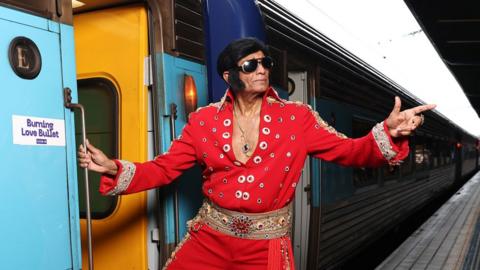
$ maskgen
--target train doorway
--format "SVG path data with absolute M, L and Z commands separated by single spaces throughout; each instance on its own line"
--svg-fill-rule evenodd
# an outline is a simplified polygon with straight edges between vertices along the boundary
M 310 161 L 307 157 L 300 180 L 295 192 L 294 211 L 294 220 L 293 237 L 292 242 L 294 251 L 295 263 L 296 269 L 306 269 L 307 263 L 309 229 L 310 213 L 310 191 Z M 288 76 L 293 82 L 295 89 L 290 96 L 290 100 L 296 101 L 300 101 L 306 104 L 308 103 L 307 88 L 307 72 L 302 71 L 300 72 L 289 72 Z
M 87 134 L 89 141 L 111 157 L 141 162 L 148 159 L 148 88 L 145 81 L 149 71 L 144 65 L 148 57 L 148 27 L 147 12 L 144 6 L 140 4 L 103 9 L 76 14 L 74 20 L 79 100 L 85 107 L 86 112 Z M 92 215 L 94 219 L 92 223 L 94 264 L 97 269 L 147 269 L 148 265 L 146 252 L 147 232 L 146 198 L 147 194 L 143 192 L 126 196 L 104 197 L 98 193 L 100 175 L 92 173 L 90 181 L 91 195 Z M 86 243 L 85 228 L 85 219 L 82 219 L 82 243 Z M 83 261 L 85 266 L 87 256 L 85 246 L 83 246 Z M 80 207 L 81 214 L 86 210 Z M 85 188 L 79 187 L 80 193 Z

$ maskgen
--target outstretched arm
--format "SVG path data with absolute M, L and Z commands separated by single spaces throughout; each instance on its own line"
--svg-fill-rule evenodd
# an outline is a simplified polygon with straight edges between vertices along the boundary
M 169 151 L 158 156 L 153 160 L 141 163 L 136 163 L 125 160 L 109 159 L 103 152 L 87 142 L 87 152 L 82 144 L 78 152 L 78 161 L 80 166 L 102 174 L 99 189 L 100 193 L 104 195 L 113 195 L 134 193 L 168 184 L 175 179 L 185 170 L 193 166 L 197 159 L 194 144 L 194 133 L 191 129 L 189 123 L 187 123 L 180 138 L 173 141 Z
M 400 99 L 396 97 L 394 107 L 388 118 L 384 121 L 375 125 L 371 132 L 365 136 L 360 138 L 349 138 L 337 132 L 324 121 L 320 117 L 316 111 L 308 109 L 305 116 L 304 128 L 307 153 L 324 160 L 334 162 L 345 166 L 366 167 L 377 167 L 387 162 L 392 165 L 399 164 L 408 154 L 408 138 L 403 136 L 409 136 L 423 121 L 420 113 L 434 108 L 436 105 L 424 105 L 403 111 L 400 111 L 401 105 Z

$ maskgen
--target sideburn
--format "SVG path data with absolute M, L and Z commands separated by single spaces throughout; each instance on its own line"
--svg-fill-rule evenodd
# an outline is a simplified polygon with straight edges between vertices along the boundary
M 240 80 L 239 75 L 239 71 L 235 70 L 229 70 L 228 83 L 230 87 L 234 92 L 238 92 L 244 90 L 245 88 L 245 84 Z

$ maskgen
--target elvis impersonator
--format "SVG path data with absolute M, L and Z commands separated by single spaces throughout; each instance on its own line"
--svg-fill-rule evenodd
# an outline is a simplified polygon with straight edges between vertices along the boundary
M 348 138 L 331 127 L 308 105 L 281 99 L 269 84 L 269 75 L 274 63 L 266 46 L 255 38 L 243 38 L 230 43 L 219 56 L 217 63 L 217 72 L 230 85 L 221 101 L 208 105 L 190 114 L 189 119 L 181 134 L 172 144 L 169 151 L 146 163 L 133 163 L 129 161 L 108 159 L 104 153 L 91 144 L 87 144 L 87 153 L 81 145 L 78 152 L 80 166 L 103 174 L 100 185 L 100 192 L 105 195 L 129 194 L 165 185 L 173 181 L 185 170 L 198 163 L 202 166 L 203 185 L 202 190 L 206 198 L 196 217 L 189 222 L 189 230 L 166 264 L 165 269 L 294 269 L 290 232 L 292 224 L 292 200 L 307 154 L 325 160 L 348 166 L 376 167 L 385 164 L 398 165 L 408 154 L 408 136 L 424 122 L 422 112 L 433 109 L 436 105 L 425 105 L 401 111 L 401 100 L 396 96 L 394 108 L 386 120 L 375 125 L 368 135 L 356 139 Z

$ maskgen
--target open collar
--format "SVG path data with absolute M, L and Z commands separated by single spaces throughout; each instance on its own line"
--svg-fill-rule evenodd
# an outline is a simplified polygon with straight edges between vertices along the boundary
M 269 86 L 265 93 L 263 98 L 263 102 L 267 101 L 268 103 L 277 102 L 284 103 L 284 100 L 280 98 L 277 92 L 273 87 Z M 234 98 L 233 90 L 229 88 L 228 88 L 225 93 L 223 97 L 221 99 L 218 106 L 217 113 L 221 110 L 223 110 L 227 103 L 228 104 L 233 104 Z

